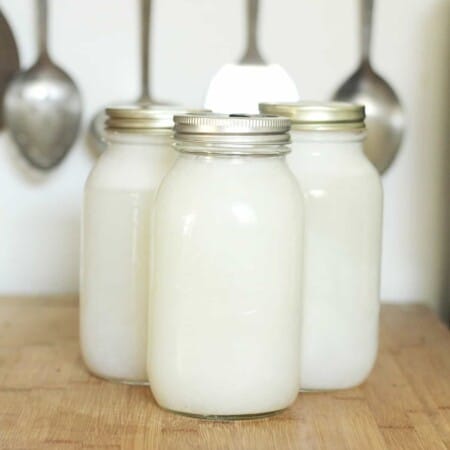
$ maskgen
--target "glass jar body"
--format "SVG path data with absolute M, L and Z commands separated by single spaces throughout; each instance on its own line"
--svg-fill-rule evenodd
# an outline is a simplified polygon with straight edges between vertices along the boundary
M 297 182 L 287 167 L 283 156 L 242 156 L 181 153 L 158 192 L 153 221 L 152 276 L 148 370 L 154 396 L 161 407 L 184 414 L 213 418 L 237 418 L 269 414 L 287 407 L 295 400 L 299 385 L 301 258 L 302 198 Z
M 85 186 L 82 233 L 80 320 L 80 336 L 83 358 L 90 371 L 101 377 L 129 383 L 147 383 L 146 367 L 147 335 L 148 270 L 149 224 L 154 194 L 162 178 L 170 167 L 176 156 L 171 146 L 171 136 L 169 132 L 161 132 L 154 135 L 127 134 L 121 133 L 109 133 L 108 148 L 100 158 L 90 174 Z
M 297 177 L 303 190 L 305 203 L 303 322 L 301 345 L 301 371 L 300 382 L 302 390 L 326 390 L 350 388 L 363 382 L 370 372 L 376 357 L 378 345 L 379 287 L 382 210 L 382 190 L 378 173 L 363 154 L 363 145 L 364 132 L 296 131 L 292 130 L 293 146 L 287 162 Z

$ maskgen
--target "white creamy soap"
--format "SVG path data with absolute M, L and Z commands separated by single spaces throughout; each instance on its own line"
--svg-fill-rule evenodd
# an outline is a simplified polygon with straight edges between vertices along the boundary
M 305 233 L 303 319 L 300 387 L 305 390 L 340 389 L 347 388 L 360 384 L 368 375 L 376 358 L 378 342 L 379 285 L 382 197 L 379 175 L 363 154 L 362 145 L 362 133 L 304 132 L 292 130 L 292 152 L 288 156 L 288 163 L 300 182 L 305 198 Z
M 152 204 L 155 191 L 161 179 L 173 162 L 175 154 L 170 146 L 170 135 L 153 138 L 142 136 L 129 136 L 114 144 L 104 153 L 91 173 L 86 184 L 83 217 L 83 231 L 80 316 L 80 335 L 83 358 L 90 371 L 105 378 L 132 383 L 146 383 L 147 327 L 150 220 Z
M 277 411 L 290 405 L 296 397 L 299 385 L 299 351 L 301 312 L 300 299 L 302 200 L 298 185 L 281 157 L 261 157 L 199 156 L 182 153 L 171 171 L 162 183 L 156 200 L 154 221 L 153 264 L 149 343 L 149 374 L 153 393 L 159 404 L 168 409 L 189 414 L 209 416 L 234 416 L 258 414 Z

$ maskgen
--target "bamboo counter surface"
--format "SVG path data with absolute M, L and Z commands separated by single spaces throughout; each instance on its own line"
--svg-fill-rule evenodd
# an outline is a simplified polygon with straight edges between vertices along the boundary
M 429 310 L 422 306 L 382 306 L 380 354 L 372 374 L 364 384 L 352 390 L 337 392 L 300 394 L 295 404 L 285 412 L 265 419 L 233 422 L 214 422 L 188 418 L 163 411 L 156 405 L 148 388 L 123 385 L 106 382 L 88 374 L 82 363 L 78 341 L 78 308 L 75 298 L 2 298 L 0 302 L 0 449 L 40 449 L 64 450 L 93 449 L 97 450 L 116 449 L 182 450 L 186 449 L 231 450 L 349 449 L 436 450 L 450 449 L 450 332 Z

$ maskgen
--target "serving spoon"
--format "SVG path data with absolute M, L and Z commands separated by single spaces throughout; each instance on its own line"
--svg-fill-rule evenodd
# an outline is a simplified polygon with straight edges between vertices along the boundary
M 47 0 L 38 0 L 39 55 L 35 64 L 29 69 L 16 75 L 9 84 L 5 95 L 4 106 L 5 123 L 21 153 L 32 166 L 41 170 L 50 170 L 59 164 L 64 158 L 76 139 L 80 125 L 81 115 L 81 98 L 78 88 L 68 74 L 56 65 L 50 58 L 47 47 Z
M 243 56 L 237 64 L 226 64 L 215 74 L 210 83 L 205 98 L 205 108 L 222 113 L 235 113 L 258 114 L 258 104 L 264 102 L 291 102 L 298 101 L 298 92 L 294 82 L 285 69 L 278 64 L 268 64 L 261 55 L 258 46 L 258 30 L 259 0 L 246 0 L 247 14 L 247 37 L 246 48 Z
M 404 115 L 398 98 L 391 86 L 379 75 L 372 69 L 370 61 L 370 49 L 372 29 L 372 17 L 374 0 L 362 0 L 361 14 L 362 22 L 362 29 L 361 42 L 362 54 L 360 66 L 352 76 L 338 89 L 334 95 L 335 100 L 364 104 L 366 109 L 366 121 L 368 134 L 364 149 L 367 156 L 380 173 L 384 173 L 393 161 L 400 147 L 404 130 Z
M 149 68 L 150 56 L 150 38 L 151 0 L 141 0 L 141 12 L 140 10 L 141 19 L 141 92 L 137 100 L 130 102 L 125 102 L 126 104 L 150 107 L 155 106 L 170 106 L 170 103 L 156 101 L 151 95 L 150 84 L 150 72 Z M 92 144 L 96 153 L 101 154 L 106 148 L 106 144 L 104 128 L 104 124 L 106 119 L 105 108 L 101 108 L 96 114 L 91 121 L 88 133 L 88 139 Z
M 15 74 L 19 72 L 20 68 L 18 49 L 14 35 L 10 26 L 4 15 L 0 12 L 0 102 L 3 103 L 4 94 L 9 83 Z M 4 123 L 2 110 L 0 110 L 0 128 L 3 128 Z

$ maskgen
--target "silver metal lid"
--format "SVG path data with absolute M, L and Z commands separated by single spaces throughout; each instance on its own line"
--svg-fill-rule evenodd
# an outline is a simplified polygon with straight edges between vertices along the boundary
M 173 126 L 173 119 L 175 114 L 194 113 L 200 112 L 203 113 L 209 110 L 194 110 L 176 106 L 148 105 L 118 105 L 107 107 L 105 110 L 107 117 L 105 124 L 107 130 L 133 132 L 142 132 L 160 129 L 171 129 Z
M 175 139 L 179 141 L 184 141 L 196 143 L 215 144 L 231 144 L 242 145 L 265 144 L 276 144 L 280 145 L 290 143 L 290 138 L 289 134 L 290 126 L 290 122 L 288 119 L 271 115 L 264 115 L 218 114 L 210 113 L 208 114 L 198 114 L 192 115 L 188 114 L 175 116 L 174 121 Z
M 360 130 L 364 129 L 365 109 L 363 105 L 343 102 L 299 102 L 297 103 L 260 103 L 259 108 L 262 113 L 273 114 L 286 117 L 290 119 L 292 123 L 292 128 L 296 130 L 338 131 L 353 130 Z

